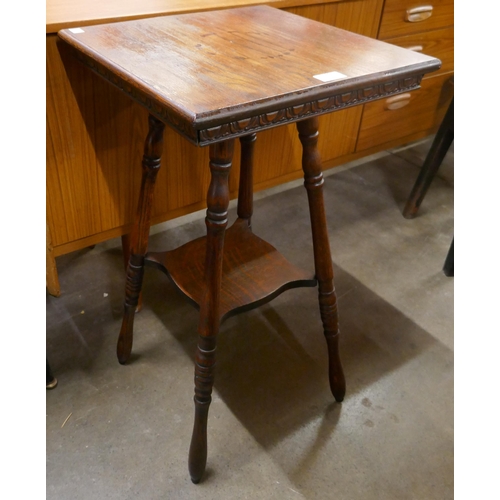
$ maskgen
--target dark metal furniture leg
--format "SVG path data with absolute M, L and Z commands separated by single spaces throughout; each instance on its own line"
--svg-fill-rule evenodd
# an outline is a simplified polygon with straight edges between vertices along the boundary
M 449 277 L 453 277 L 454 275 L 454 238 L 452 241 L 448 252 L 444 263 L 443 270 L 444 274 Z
M 452 143 L 454 138 L 454 102 L 453 98 L 433 142 L 403 210 L 403 216 L 408 219 L 414 218 L 417 214 L 423 200 L 431 183 Z
M 54 377 L 54 376 L 47 358 L 46 360 L 46 389 L 53 389 L 57 386 L 58 382 L 56 377 Z

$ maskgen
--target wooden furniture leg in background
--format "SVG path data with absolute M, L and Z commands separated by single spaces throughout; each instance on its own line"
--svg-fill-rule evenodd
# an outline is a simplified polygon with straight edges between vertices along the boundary
M 296 123 L 303 149 L 302 164 L 309 204 L 314 253 L 315 271 L 318 282 L 320 312 L 328 347 L 329 361 L 329 379 L 331 391 L 337 402 L 341 402 L 345 395 L 345 379 L 339 356 L 339 335 L 337 303 L 333 279 L 333 268 L 329 243 L 324 205 L 323 192 L 324 179 L 322 174 L 320 153 L 317 148 L 318 138 L 318 118 L 314 117 Z
M 134 316 L 138 306 L 144 271 L 144 259 L 147 249 L 149 234 L 151 213 L 156 177 L 161 164 L 161 158 L 163 147 L 163 139 L 164 123 L 149 115 L 149 131 L 145 143 L 142 164 L 143 174 L 137 212 L 130 240 L 130 254 L 127 272 L 124 311 L 123 319 L 117 347 L 117 354 L 119 362 L 123 364 L 130 358 L 133 340 L 133 326 Z
M 46 224 L 46 284 L 49 294 L 56 297 L 60 297 L 60 287 L 55 259 L 53 252 L 50 230 L 48 224 Z
M 204 291 L 201 302 L 198 331 L 199 335 L 195 363 L 195 414 L 193 431 L 189 454 L 189 471 L 192 482 L 196 484 L 200 481 L 205 470 L 207 457 L 207 420 L 214 378 L 216 339 L 219 329 L 221 317 L 220 312 L 220 298 L 222 274 L 223 251 L 225 231 L 228 221 L 229 190 L 228 178 L 232 163 L 234 144 L 234 138 L 226 141 L 210 145 L 210 160 L 211 180 L 207 196 L 207 208 L 206 223 L 207 231 L 205 265 Z

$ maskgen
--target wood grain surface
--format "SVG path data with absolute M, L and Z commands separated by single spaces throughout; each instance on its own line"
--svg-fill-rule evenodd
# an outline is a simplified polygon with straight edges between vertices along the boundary
M 251 309 L 271 300 L 281 293 L 291 288 L 308 286 L 313 287 L 317 285 L 313 271 L 306 272 L 292 265 L 271 245 L 252 233 L 246 224 L 240 219 L 226 231 L 224 244 L 223 267 L 220 303 L 220 321 L 238 312 Z M 170 252 L 151 252 L 146 257 L 146 263 L 161 270 L 170 277 L 174 284 L 199 308 L 203 298 L 205 265 L 206 237 L 191 241 Z
M 310 114 L 323 113 L 401 91 L 404 79 L 417 78 L 440 67 L 440 60 L 266 6 L 257 6 L 228 10 L 162 17 L 87 27 L 81 30 L 62 30 L 58 35 L 74 48 L 85 64 L 131 97 L 144 105 L 150 112 L 170 125 L 192 142 L 203 144 L 253 129 L 262 129 L 303 118 Z M 324 81 L 317 76 L 332 73 L 339 75 Z M 301 109 L 296 107 L 308 103 L 315 109 Z M 359 90 L 364 93 L 355 96 L 345 94 Z M 257 123 L 240 121 L 258 117 Z M 220 125 L 230 125 L 219 132 Z M 374 87 L 387 84 L 387 88 Z M 335 96 L 335 101 L 327 100 Z

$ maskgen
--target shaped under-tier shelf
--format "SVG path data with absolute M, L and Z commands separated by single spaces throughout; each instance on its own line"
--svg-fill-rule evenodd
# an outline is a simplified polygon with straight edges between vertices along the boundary
M 238 312 L 254 308 L 271 300 L 286 290 L 299 287 L 316 287 L 317 281 L 311 274 L 293 265 L 271 245 L 253 233 L 245 220 L 239 219 L 225 232 L 223 258 L 223 271 L 220 302 L 220 321 Z M 199 308 L 205 285 L 204 274 L 206 246 L 206 236 L 191 241 L 171 251 L 159 252 L 148 252 L 144 263 L 162 270 L 185 295 Z

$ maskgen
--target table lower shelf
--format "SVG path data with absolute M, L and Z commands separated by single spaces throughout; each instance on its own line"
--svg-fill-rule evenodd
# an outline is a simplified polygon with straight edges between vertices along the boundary
M 252 233 L 245 220 L 239 218 L 225 233 L 223 259 L 223 272 L 220 305 L 220 315 L 221 321 L 234 314 L 257 307 L 271 300 L 287 290 L 299 287 L 316 287 L 317 281 L 313 275 L 293 265 L 271 245 Z M 206 236 L 189 242 L 172 251 L 147 253 L 145 261 L 146 265 L 158 268 L 166 274 L 179 289 L 186 296 L 199 308 L 204 289 L 204 275 L 206 244 Z

